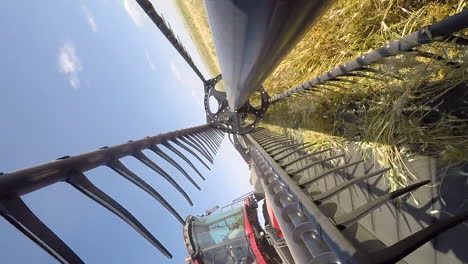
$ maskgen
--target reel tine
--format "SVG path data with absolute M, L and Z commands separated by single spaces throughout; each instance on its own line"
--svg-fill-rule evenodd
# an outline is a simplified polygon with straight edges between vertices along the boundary
M 172 140 L 173 144 L 174 143 L 189 153 L 202 163 L 208 170 L 212 170 L 211 169 L 196 153 L 192 150 L 186 146 L 181 143 L 180 141 L 176 140 Z
M 38 218 L 19 197 L 9 197 L 0 201 L 0 214 L 10 223 L 25 235 L 46 251 L 58 261 L 65 264 L 73 264 L 84 263 L 77 254 Z
M 317 195 L 312 196 L 313 200 L 320 203 L 320 202 L 333 196 L 344 190 L 352 185 L 353 185 L 366 179 L 377 176 L 384 173 L 390 169 L 386 168 L 385 168 L 365 175 L 348 180 L 323 193 L 321 193 Z
M 97 187 L 89 181 L 85 175 L 81 172 L 73 173 L 67 181 L 69 183 L 79 191 L 105 208 L 121 219 L 129 225 L 149 242 L 168 258 L 172 258 L 171 253 L 166 249 L 164 245 L 155 238 L 136 218 L 121 205 Z
M 190 160 L 179 151 L 171 145 L 170 146 L 169 142 L 164 142 L 166 143 L 162 143 L 163 145 L 174 153 L 186 162 L 200 177 L 201 179 L 205 180 L 205 178 L 195 166 Z
M 334 223 L 342 229 L 346 228 L 346 227 L 355 222 L 383 204 L 384 203 L 405 194 L 418 188 L 430 182 L 429 180 L 424 180 L 426 181 L 421 181 L 403 188 L 394 191 L 379 197 L 345 215 L 339 216 L 334 219 Z
M 190 182 L 193 185 L 199 190 L 201 190 L 201 189 L 198 185 L 183 168 L 175 161 L 168 155 L 162 151 L 159 147 L 155 146 L 151 146 L 149 149 L 156 153 L 158 155 L 169 163 L 181 172 Z
M 421 246 L 435 237 L 451 228 L 452 228 L 465 221 L 468 220 L 468 211 L 459 214 L 443 220 L 441 220 L 411 235 L 388 247 L 378 251 L 374 252 L 370 255 L 373 260 L 373 263 L 380 264 L 395 263 L 402 259 L 406 256 L 414 251 Z
M 134 173 L 124 166 L 119 160 L 116 159 L 110 162 L 109 162 L 107 166 L 137 186 L 150 195 L 160 203 L 164 207 L 182 224 L 184 224 L 184 220 L 179 214 L 160 194 L 153 188 Z
M 190 205 L 193 206 L 193 202 L 192 201 L 188 195 L 174 179 L 165 171 L 149 158 L 142 152 L 141 151 L 133 154 L 134 157 L 147 166 L 160 175 L 174 187 L 178 192 L 182 194 Z
M 331 157 L 320 160 L 304 166 L 293 171 L 288 172 L 289 174 L 294 175 L 295 175 L 304 171 L 314 166 L 322 163 L 328 161 L 339 158 L 344 157 L 344 154 L 340 154 Z

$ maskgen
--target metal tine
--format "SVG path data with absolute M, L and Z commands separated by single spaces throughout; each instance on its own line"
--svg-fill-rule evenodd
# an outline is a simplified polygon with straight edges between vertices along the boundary
M 283 163 L 285 164 L 279 164 L 284 168 L 289 167 L 291 165 L 300 161 L 308 158 L 312 156 L 316 155 L 332 150 L 332 148 L 328 148 L 328 149 L 321 150 L 316 152 L 310 153 L 307 154 L 299 157 L 288 162 Z
M 255 137 L 255 139 L 258 143 L 258 144 L 262 145 L 268 143 L 272 141 L 284 139 L 288 139 L 287 137 L 281 136 L 275 136 L 265 135 L 267 136 L 258 137 L 260 136 Z
M 56 259 L 61 263 L 73 264 L 78 263 L 84 263 L 77 254 L 38 218 L 19 197 L 8 197 L 0 201 L 0 215 L 4 217 L 7 221 L 17 228 L 21 232 Z
M 219 137 L 219 145 L 221 146 L 224 141 L 224 133 L 223 135 Z
M 348 89 L 350 88 L 339 84 L 338 84 L 326 81 L 325 82 L 316 84 L 317 85 L 323 85 L 335 87 L 342 89 Z M 321 88 L 323 87 L 319 87 L 317 88 Z
M 373 73 L 384 76 L 393 78 L 398 80 L 402 80 L 403 79 L 398 76 L 397 75 L 382 71 L 377 69 L 367 67 L 363 67 L 359 69 L 356 71 L 364 72 L 368 72 Z
M 220 146 L 223 142 L 224 138 L 224 134 L 223 132 L 219 132 L 213 131 L 215 135 L 217 135 L 218 140 L 219 138 L 219 144 Z
M 314 166 L 322 163 L 328 161 L 339 158 L 344 157 L 344 154 L 341 154 L 320 160 L 317 161 L 310 164 L 304 166 L 300 168 L 293 171 L 288 172 L 288 174 L 293 175 L 295 175 L 304 171 Z
M 203 132 L 214 137 L 212 138 L 215 139 L 219 144 L 221 143 L 220 138 L 221 140 L 221 134 L 220 134 L 213 129 L 207 129 L 209 130 L 204 130 Z
M 278 147 L 279 146 L 280 148 L 286 146 L 291 146 L 288 144 L 293 143 L 297 141 L 293 139 L 281 139 L 283 140 L 274 141 L 264 145 L 262 148 L 267 151 L 271 151 Z
M 201 132 L 202 133 L 198 133 L 199 136 L 206 139 L 208 143 L 209 142 L 213 148 L 214 154 L 216 154 L 218 149 L 218 145 L 217 144 L 210 136 L 205 133 Z
M 79 191 L 91 199 L 98 203 L 123 220 L 168 258 L 172 258 L 171 253 L 165 248 L 163 244 L 158 241 L 136 218 L 121 205 L 97 187 L 91 182 L 87 178 L 82 172 L 76 172 L 71 174 L 67 182 L 77 189 Z
M 256 128 L 249 133 L 254 137 L 258 136 L 259 135 L 270 134 L 270 133 L 266 128 L 260 127 L 258 127 Z
M 371 253 L 370 258 L 372 259 L 372 263 L 379 264 L 386 264 L 395 263 L 402 259 L 412 252 L 432 239 L 442 233 L 450 229 L 467 220 L 468 220 L 468 211 L 459 214 L 437 222 L 411 235 L 388 247 Z
M 316 181 L 330 174 L 335 172 L 352 166 L 364 162 L 364 160 L 361 160 L 357 161 L 339 166 L 326 171 L 316 177 L 310 178 L 306 181 L 301 183 L 300 179 L 299 182 L 298 184 L 301 186 L 304 186 L 307 188 L 315 181 Z M 304 185 L 309 185 L 307 186 Z
M 219 147 L 220 143 L 219 139 L 216 134 L 212 133 L 214 132 L 210 130 L 205 130 L 207 131 L 202 131 L 202 133 L 212 140 L 217 147 Z
M 200 145 L 199 141 L 189 134 L 188 134 L 181 137 L 181 140 L 188 144 L 187 140 L 188 141 L 192 144 L 189 144 L 196 149 L 201 153 L 212 163 L 213 159 L 213 158 L 209 152 L 203 147 L 205 146 Z M 182 140 L 184 139 L 186 139 L 186 141 Z
M 304 89 L 304 91 L 306 94 L 310 94 L 318 92 L 320 92 L 317 88 L 319 87 L 310 86 L 312 87 L 308 87 Z
M 214 138 L 214 140 L 216 140 L 218 151 L 219 149 L 220 148 L 222 143 L 222 139 L 218 138 L 217 136 L 213 136 Z
M 441 40 L 442 42 L 451 43 L 458 45 L 468 45 L 468 39 L 465 38 L 460 36 L 451 35 Z
M 293 139 L 273 145 L 267 148 L 264 148 L 270 155 L 276 151 L 281 149 L 290 147 L 295 146 L 302 144 L 303 143 L 298 143 L 298 141 L 297 141 Z
M 259 137 L 268 136 L 274 136 L 278 134 L 274 134 L 267 130 L 268 129 L 264 129 L 262 130 L 261 130 L 253 134 L 253 136 L 257 137 L 261 136 Z
M 257 127 L 255 128 L 250 132 L 252 136 L 257 133 L 265 132 L 266 129 L 262 127 Z
M 260 134 L 261 132 L 261 134 L 270 133 L 266 128 L 262 127 L 256 127 L 255 129 L 251 131 L 252 136 L 256 134 Z
M 217 149 L 211 142 L 199 134 L 195 134 L 191 136 L 197 137 L 200 141 L 204 143 L 204 144 L 207 148 L 207 151 L 211 151 L 210 152 L 214 160 L 215 154 L 216 156 Z
M 213 129 L 212 132 L 217 135 L 220 140 L 221 143 L 224 138 L 224 134 L 225 136 L 224 132 L 218 129 Z
M 296 140 L 292 139 L 287 139 L 287 140 L 276 142 L 274 144 L 270 144 L 267 146 L 262 147 L 268 152 L 278 150 L 276 149 L 282 148 L 286 146 L 291 146 L 286 144 L 297 142 Z
M 259 143 L 262 147 L 262 148 L 266 149 L 274 147 L 278 145 L 285 144 L 292 142 L 294 141 L 292 139 L 282 138 L 284 139 L 279 138 L 281 139 L 275 139 L 271 141 L 268 141 L 264 143 Z
M 279 134 L 273 133 L 265 129 L 260 131 L 257 133 L 253 135 L 256 137 L 261 137 L 270 136 L 268 137 L 275 136 L 280 136 Z
M 223 141 L 225 137 L 225 133 L 221 131 L 220 130 L 220 135 L 221 143 Z
M 292 155 L 298 151 L 303 150 L 309 147 L 316 145 L 315 143 L 303 143 L 300 145 L 304 145 L 304 146 L 291 152 L 284 155 L 279 158 L 275 158 L 274 156 L 276 156 L 280 154 L 289 150 L 290 150 L 290 148 L 282 150 L 282 151 L 276 153 L 271 155 L 273 159 L 274 159 L 278 162 Z
M 210 140 L 212 141 L 215 147 L 216 151 L 218 151 L 220 144 L 221 146 L 221 140 L 220 142 L 216 136 L 212 134 L 212 131 L 210 131 L 206 130 L 208 131 L 204 131 L 201 133 Z
M 379 81 L 383 81 L 383 79 L 369 75 L 361 73 L 350 72 L 343 76 L 346 77 L 357 77 L 366 78 Z
M 173 146 L 168 142 L 163 142 L 162 145 L 163 145 L 174 153 L 186 162 L 200 177 L 201 179 L 206 180 L 205 178 L 191 161 Z
M 336 77 L 336 78 L 328 80 L 326 81 L 331 82 L 342 82 L 353 83 L 353 84 L 357 83 L 356 81 L 345 79 L 340 78 Z
M 197 184 L 183 168 L 175 161 L 168 155 L 159 148 L 160 147 L 154 146 L 150 146 L 149 149 L 151 150 L 169 163 L 181 172 L 190 182 L 191 183 L 199 190 L 201 190 L 201 189 Z
M 171 141 L 189 153 L 193 156 L 209 170 L 211 170 L 211 169 L 196 153 L 191 149 L 184 145 L 179 141 L 176 139 L 174 139 Z
M 273 154 L 270 154 L 271 157 L 278 162 L 292 155 L 298 151 L 303 150 L 309 147 L 316 145 L 316 143 L 302 143 L 297 146 L 303 145 L 305 145 L 304 146 L 297 149 L 288 153 L 284 154 L 285 155 L 278 157 L 280 158 L 275 158 L 275 156 L 279 156 L 278 155 L 287 151 L 295 148 L 296 146 L 289 148 L 283 149 L 283 150 Z
M 213 131 L 208 130 L 203 132 L 207 137 L 211 139 L 217 148 L 219 148 L 222 142 L 221 138 Z
M 412 51 L 416 53 L 416 56 L 421 56 L 419 57 L 427 58 L 439 61 L 446 61 L 446 64 L 454 66 L 454 65 L 458 65 L 458 63 L 453 61 L 450 61 L 443 57 L 439 55 L 433 53 L 422 51 L 416 49 L 412 49 Z
M 260 138 L 268 136 L 273 136 L 268 130 L 264 129 L 262 130 L 261 130 L 257 132 L 252 134 L 253 137 L 256 138 Z
M 192 134 L 190 134 L 186 137 L 193 139 L 194 142 L 199 144 L 197 145 L 206 152 L 210 157 L 212 161 L 214 160 L 214 156 L 212 154 L 205 145 L 207 143 L 205 143 L 197 137 Z
M 345 228 L 351 224 L 357 221 L 366 215 L 386 202 L 393 199 L 405 194 L 418 188 L 430 182 L 430 180 L 424 180 L 394 191 L 379 197 L 354 210 L 347 214 L 337 217 L 333 220 L 335 224 L 341 229 Z
M 213 153 L 215 152 L 210 142 L 208 141 L 197 133 L 190 133 L 190 136 L 200 141 L 203 147 L 205 147 L 206 151 L 211 154 L 215 154 Z M 213 155 L 212 157 L 214 157 Z
M 217 134 L 214 131 L 210 130 L 206 130 L 208 131 L 203 131 L 208 135 L 209 135 L 216 144 L 219 147 L 221 144 L 222 143 L 220 139 Z
M 197 138 L 202 142 L 203 142 L 207 149 L 207 151 L 211 151 L 212 156 L 214 160 L 214 158 L 217 152 L 217 148 L 208 140 L 199 134 L 191 134 L 196 138 Z
M 344 190 L 350 186 L 354 184 L 364 180 L 381 174 L 384 173 L 389 170 L 389 168 L 385 168 L 365 175 L 348 180 L 323 193 L 321 193 L 317 195 L 312 196 L 312 200 L 319 202 L 329 198 L 335 195 Z
M 199 152 L 201 154 L 211 163 L 213 163 L 213 160 L 209 153 L 206 153 L 204 149 L 199 146 L 198 142 L 193 139 L 190 137 L 186 136 L 183 136 L 179 138 L 179 139 Z
M 260 145 L 269 144 L 272 142 L 274 142 L 280 140 L 285 140 L 289 138 L 287 138 L 282 136 L 278 136 L 276 137 L 270 137 L 256 138 L 255 139 Z
M 216 151 L 219 147 L 219 142 L 218 142 L 216 137 L 208 131 L 202 131 L 201 134 L 203 135 L 213 143 L 216 149 Z
M 211 154 L 206 148 L 203 144 L 203 143 L 198 140 L 198 138 L 194 137 L 191 135 L 186 135 L 185 137 L 198 147 L 204 153 L 208 156 L 212 164 L 214 159 L 213 156 Z
M 154 162 L 143 153 L 143 152 L 140 151 L 133 154 L 134 157 L 147 166 L 160 175 L 174 187 L 178 192 L 182 194 L 190 205 L 193 206 L 193 202 L 192 201 L 188 195 L 174 179 L 166 172 Z
M 126 168 L 119 160 L 115 159 L 106 165 L 117 173 L 136 185 L 146 192 L 158 201 L 162 205 L 182 224 L 184 224 L 184 220 L 172 206 L 153 188 L 134 173 L 127 168 Z
M 222 135 L 223 138 L 225 133 L 220 129 L 218 128 L 213 128 L 214 131 L 221 135 Z
M 256 137 L 255 140 L 257 140 L 258 144 L 262 145 L 268 143 L 272 141 L 285 139 L 289 139 L 288 137 L 282 136 L 278 136 L 266 135 L 262 137 Z
M 213 154 L 215 154 L 217 149 L 216 145 L 204 135 L 201 133 L 194 133 L 193 135 L 198 137 L 201 140 L 205 142 L 208 147 L 209 147 Z
M 180 41 L 178 37 L 176 37 L 170 26 L 168 22 L 166 22 L 164 18 L 157 13 L 153 5 L 150 0 L 136 0 L 136 1 L 147 15 L 160 30 L 165 36 L 186 62 L 190 66 L 194 72 L 200 79 L 205 84 L 206 80 L 193 61 L 190 55 Z
M 180 137 L 179 139 L 196 150 L 201 154 L 211 163 L 213 163 L 213 160 L 200 148 L 192 141 L 188 138 Z
M 316 87 L 317 89 L 317 93 L 318 92 L 324 92 L 318 89 L 321 89 L 326 90 L 330 92 L 336 93 L 341 95 L 344 94 L 338 91 L 334 90 L 333 90 L 329 88 L 321 86 L 320 85 L 330 86 L 337 87 L 343 89 L 347 89 L 347 87 L 331 83 L 328 80 L 327 82 L 315 84 L 317 85 L 313 87 Z
M 264 144 L 268 141 L 282 139 L 289 139 L 286 137 L 281 135 L 277 135 L 266 134 L 262 135 L 258 135 L 254 137 L 257 141 L 260 144 Z

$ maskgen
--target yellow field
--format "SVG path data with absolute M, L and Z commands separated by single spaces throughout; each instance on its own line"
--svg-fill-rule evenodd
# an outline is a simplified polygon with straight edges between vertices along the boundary
M 468 160 L 468 118 L 446 114 L 441 117 L 427 121 L 427 116 L 433 113 L 434 105 L 440 101 L 441 96 L 468 84 L 468 77 L 464 71 L 468 66 L 468 53 L 466 49 L 454 48 L 453 44 L 442 43 L 419 48 L 420 50 L 434 53 L 458 62 L 461 67 L 455 68 L 447 66 L 446 62 L 412 56 L 398 56 L 372 67 L 399 76 L 401 80 L 379 75 L 379 80 L 360 78 L 356 84 L 346 85 L 346 89 L 333 87 L 319 87 L 320 91 L 272 105 L 261 124 L 275 130 L 282 129 L 311 142 L 319 142 L 321 146 L 345 146 L 348 141 L 355 142 L 363 153 L 369 153 L 383 166 L 393 168 L 388 175 L 392 188 L 405 184 L 412 177 L 405 168 L 405 161 L 417 154 L 442 157 L 450 161 Z M 338 0 L 310 30 L 265 82 L 264 87 L 270 95 L 281 93 L 362 54 L 415 31 L 420 28 L 458 12 L 468 7 L 467 0 L 448 0 L 444 1 L 424 0 Z M 213 42 L 203 6 L 203 0 L 178 1 L 181 7 L 192 12 L 182 12 L 205 61 L 215 72 L 218 68 Z
M 198 49 L 205 65 L 210 72 L 212 78 L 221 73 L 216 56 L 216 52 L 208 22 L 207 16 L 204 7 L 203 0 L 175 0 L 176 5 L 184 18 L 185 25 L 188 28 L 192 38 Z

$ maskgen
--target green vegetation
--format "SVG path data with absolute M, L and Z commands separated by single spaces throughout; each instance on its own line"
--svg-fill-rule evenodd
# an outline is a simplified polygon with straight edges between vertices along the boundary
M 387 59 L 371 68 L 385 74 L 365 73 L 372 78 L 346 77 L 356 83 L 336 83 L 341 87 L 326 85 L 317 86 L 313 92 L 290 98 L 283 102 L 272 105 L 265 116 L 262 126 L 278 131 L 286 132 L 310 142 L 318 143 L 315 148 L 338 147 L 345 149 L 350 141 L 367 157 L 374 159 L 381 165 L 392 169 L 387 175 L 392 189 L 405 184 L 415 176 L 406 168 L 408 161 L 419 155 L 440 157 L 442 161 L 452 161 L 468 160 L 468 107 L 465 101 L 468 97 L 468 75 L 466 71 L 468 64 L 468 50 L 450 43 L 438 43 L 417 48 L 418 50 L 441 56 L 443 61 L 420 56 L 414 53 Z M 468 6 L 466 0 L 448 0 L 444 1 L 428 0 L 413 1 L 409 0 L 338 0 L 311 29 L 264 83 L 264 87 L 270 95 L 281 93 L 362 54 L 415 31 L 420 28 L 456 13 Z M 207 28 L 200 27 L 201 34 L 213 45 Z M 202 0 L 192 0 L 186 2 L 197 3 L 200 8 Z M 207 18 L 199 16 L 192 19 L 199 21 Z M 466 36 L 466 31 L 459 34 Z

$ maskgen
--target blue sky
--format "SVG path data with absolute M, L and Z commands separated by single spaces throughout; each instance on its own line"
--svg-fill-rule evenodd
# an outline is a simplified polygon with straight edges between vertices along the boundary
M 205 123 L 202 108 L 202 83 L 159 31 L 132 0 L 95 0 L 31 1 L 19 0 L 3 2 L 0 23 L 2 38 L 0 45 L 0 120 L 2 127 L 0 134 L 0 171 L 6 172 L 46 162 L 65 155 L 73 155 L 129 140 Z M 133 213 L 174 255 L 173 260 L 167 260 L 143 238 L 122 221 L 63 182 L 22 197 L 34 212 L 57 234 L 88 263 L 182 263 L 187 254 L 183 245 L 180 224 L 151 197 L 106 168 L 98 168 L 85 175 Z M 192 198 L 196 206 L 190 207 L 179 193 L 157 175 L 131 158 L 124 158 L 123 162 L 158 190 L 184 217 L 189 214 L 200 214 L 215 205 L 223 205 L 250 190 L 247 166 L 228 141 L 225 140 L 211 172 L 198 165 L 208 180 L 201 182 L 195 177 L 203 191 L 197 191 L 181 174 L 150 152 L 145 152 L 171 173 Z M 53 259 L 0 217 L 0 245 L 3 263 L 56 263 Z M 157 10 L 164 16 L 191 54 L 205 76 L 209 77 L 171 0 L 153 1 Z

